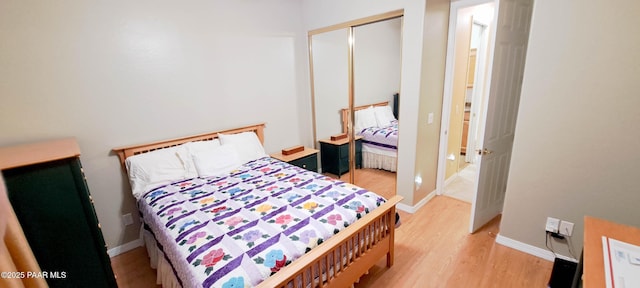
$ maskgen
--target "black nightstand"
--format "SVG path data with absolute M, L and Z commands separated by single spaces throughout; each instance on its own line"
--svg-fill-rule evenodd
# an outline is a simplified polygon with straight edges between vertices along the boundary
M 339 177 L 343 174 L 349 171 L 349 138 L 334 141 L 329 139 L 325 139 L 318 141 L 320 142 L 321 164 L 323 173 L 329 173 L 337 175 Z M 356 153 L 355 157 L 356 163 L 356 168 L 362 168 L 362 136 L 357 136 L 355 140 L 355 147 Z
M 288 163 L 292 165 L 300 167 L 314 172 L 318 172 L 318 162 L 317 155 L 319 150 L 314 149 L 305 147 L 303 151 L 288 155 L 284 155 L 281 153 L 270 154 L 271 157 Z

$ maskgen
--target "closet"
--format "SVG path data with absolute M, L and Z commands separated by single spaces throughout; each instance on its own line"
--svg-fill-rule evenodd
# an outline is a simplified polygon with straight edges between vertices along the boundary
M 311 91 L 313 107 L 314 142 L 317 149 L 320 149 L 321 171 L 333 174 L 337 177 L 359 168 L 362 161 L 361 136 L 356 136 L 354 130 L 355 122 L 354 107 L 371 105 L 382 102 L 388 102 L 398 118 L 397 98 L 400 88 L 401 76 L 402 24 L 404 10 L 397 10 L 309 31 Z M 331 138 L 345 133 L 350 136 L 336 141 Z M 358 184 L 353 173 L 349 173 L 349 182 Z M 341 110 L 348 110 L 347 117 L 341 116 Z

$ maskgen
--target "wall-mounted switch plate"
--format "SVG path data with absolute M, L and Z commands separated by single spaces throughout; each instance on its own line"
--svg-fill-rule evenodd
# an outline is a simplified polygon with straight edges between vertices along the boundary
M 434 113 L 432 112 L 430 113 L 428 113 L 428 117 L 427 124 L 432 124 L 434 121 Z
M 133 224 L 133 221 L 131 213 L 127 213 L 129 214 L 125 214 L 122 216 L 123 224 L 126 226 Z
M 559 227 L 559 234 L 567 236 L 571 236 L 573 231 L 574 223 L 566 221 L 561 221 Z
M 545 230 L 549 232 L 556 233 L 558 233 L 560 224 L 560 220 L 556 218 L 550 217 L 548 217 L 547 220 Z

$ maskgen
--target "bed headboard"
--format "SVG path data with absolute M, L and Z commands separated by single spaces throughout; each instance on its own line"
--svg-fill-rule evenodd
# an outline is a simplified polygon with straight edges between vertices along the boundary
M 341 109 L 342 125 L 342 131 L 343 133 L 347 133 L 347 125 L 349 117 L 350 117 L 348 108 L 343 108 L 345 109 Z M 384 101 L 386 102 L 382 102 L 371 104 L 360 106 L 354 107 L 354 112 L 360 110 L 368 108 L 372 106 L 386 106 L 388 105 L 388 101 Z
M 189 142 L 200 141 L 209 141 L 218 138 L 218 133 L 227 134 L 234 134 L 244 132 L 252 132 L 256 133 L 260 141 L 264 144 L 264 131 L 265 123 L 231 129 L 206 133 L 158 141 L 142 144 L 120 147 L 112 149 L 119 157 L 122 169 L 126 173 L 125 161 L 128 157 L 157 150 L 175 146 Z
M 396 119 L 399 119 L 399 93 L 395 93 L 393 96 L 393 113 Z

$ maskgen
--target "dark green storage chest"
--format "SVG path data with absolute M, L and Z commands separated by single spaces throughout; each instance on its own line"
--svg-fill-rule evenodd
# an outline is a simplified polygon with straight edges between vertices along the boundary
M 335 141 L 329 140 L 320 140 L 321 167 L 323 173 L 329 173 L 337 175 L 339 177 L 343 174 L 349 171 L 349 144 L 348 139 Z M 356 162 L 355 164 L 356 168 L 362 168 L 362 142 L 361 138 L 356 138 L 355 143 L 355 158 Z
M 47 159 L 42 162 L 9 168 L 2 171 L 10 201 L 36 259 L 42 271 L 47 273 L 47 282 L 50 287 L 117 287 L 105 243 L 88 188 L 83 174 L 79 154 L 68 157 L 61 155 L 62 159 Z

